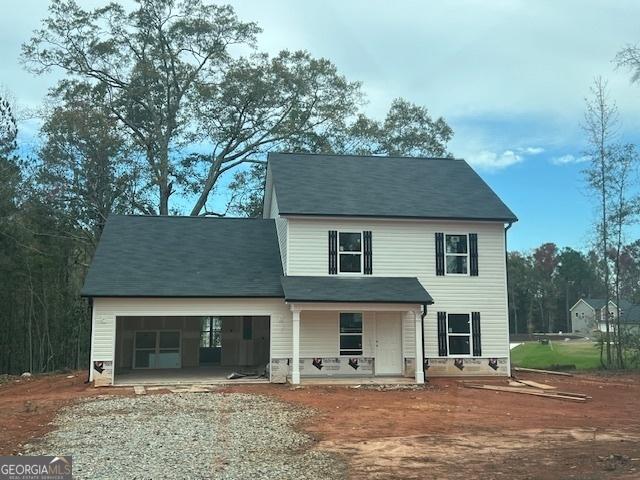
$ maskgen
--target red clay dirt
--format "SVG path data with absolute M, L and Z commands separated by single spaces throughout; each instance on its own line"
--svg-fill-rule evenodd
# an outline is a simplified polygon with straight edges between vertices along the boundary
M 464 388 L 459 380 L 435 379 L 423 390 L 378 391 L 374 389 L 335 387 L 276 387 L 269 385 L 242 386 L 232 389 L 273 395 L 285 401 L 314 408 L 320 413 L 303 425 L 318 441 L 318 447 L 345 455 L 349 463 L 351 479 L 470 478 L 495 479 L 567 479 L 640 478 L 640 375 L 620 375 L 609 377 L 580 375 L 572 377 L 524 374 L 520 377 L 556 386 L 560 390 L 586 394 L 594 397 L 585 404 L 527 395 Z M 494 380 L 485 383 L 506 385 L 506 381 Z
M 12 455 L 20 452 L 24 444 L 41 437 L 54 427 L 50 424 L 57 413 L 63 406 L 68 405 L 81 398 L 97 396 L 106 394 L 115 395 L 130 395 L 134 393 L 129 389 L 114 389 L 106 391 L 84 383 L 87 377 L 86 372 L 79 371 L 62 374 L 42 375 L 25 378 L 21 377 L 10 377 L 6 383 L 0 384 L 0 455 Z
M 435 379 L 425 389 L 380 391 L 368 387 L 352 388 L 341 386 L 237 385 L 218 390 L 264 394 L 295 404 L 313 408 L 318 413 L 301 426 L 317 440 L 316 447 L 343 455 L 349 464 L 351 479 L 470 478 L 495 479 L 640 479 L 640 375 L 629 374 L 612 376 L 579 375 L 568 377 L 525 374 L 521 377 L 553 385 L 561 390 L 588 394 L 594 397 L 585 404 L 519 394 L 468 389 L 455 379 Z M 132 389 L 103 388 L 96 389 L 83 383 L 86 373 L 76 372 L 70 380 L 66 375 L 54 375 L 10 382 L 0 386 L 0 454 L 18 453 L 25 443 L 41 437 L 52 428 L 50 422 L 61 407 L 81 398 L 102 395 L 132 395 Z M 494 379 L 485 383 L 507 384 Z

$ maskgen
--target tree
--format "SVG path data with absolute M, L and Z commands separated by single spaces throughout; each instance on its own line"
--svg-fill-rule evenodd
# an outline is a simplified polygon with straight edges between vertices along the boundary
M 616 299 L 616 349 L 618 366 L 624 369 L 624 350 L 621 320 L 621 299 L 623 260 L 622 256 L 624 245 L 626 227 L 635 222 L 639 212 L 640 197 L 629 188 L 637 171 L 638 161 L 638 156 L 634 145 L 628 144 L 612 147 L 612 156 L 610 178 L 611 197 L 609 218 L 611 223 L 613 248 L 611 254 L 614 265 L 614 292 Z
M 245 163 L 257 164 L 263 163 L 268 150 L 292 148 L 315 151 L 326 145 L 326 137 L 345 128 L 345 120 L 354 115 L 361 102 L 360 84 L 346 80 L 329 60 L 312 58 L 306 51 L 293 52 L 283 51 L 273 58 L 263 54 L 237 60 L 231 63 L 219 82 L 202 84 L 196 89 L 193 101 L 199 126 L 199 138 L 212 147 L 206 154 L 190 156 L 185 163 L 189 173 L 188 187 L 198 196 L 190 215 L 199 215 L 205 207 L 209 196 L 221 175 Z
M 39 153 L 38 186 L 41 194 L 51 206 L 57 209 L 58 214 L 64 216 L 84 234 L 90 245 L 90 253 L 99 238 L 109 213 L 149 212 L 154 208 L 146 201 L 144 189 L 140 185 L 140 167 L 123 131 L 103 100 L 102 90 L 85 83 L 65 84 L 50 94 L 49 99 L 53 106 L 46 115 L 41 131 L 44 141 Z
M 88 12 L 72 0 L 53 0 L 43 25 L 23 47 L 23 60 L 33 72 L 40 74 L 54 67 L 60 68 L 72 78 L 89 82 L 103 90 L 109 110 L 129 132 L 146 158 L 150 183 L 158 189 L 158 213 L 165 215 L 169 213 L 169 199 L 175 191 L 174 181 L 180 178 L 179 166 L 175 158 L 188 125 L 186 120 L 191 116 L 187 97 L 204 76 L 212 77 L 225 70 L 230 58 L 229 49 L 232 45 L 252 45 L 259 30 L 255 24 L 239 21 L 231 7 L 208 4 L 201 0 L 136 0 L 137 8 L 131 13 L 115 2 Z
M 533 266 L 530 256 L 519 252 L 508 252 L 508 290 L 511 330 L 515 334 L 527 332 L 532 334 L 535 329 L 533 322 L 532 308 L 535 287 L 533 280 Z
M 136 151 L 130 147 L 127 136 L 103 101 L 102 90 L 86 83 L 65 83 L 62 87 L 50 93 L 49 98 L 52 106 L 45 117 L 41 131 L 44 141 L 39 153 L 38 186 L 46 200 L 87 235 L 87 241 L 94 246 L 110 213 L 149 213 L 153 208 L 146 198 L 146 192 L 140 178 L 141 167 L 136 157 Z
M 590 165 L 585 171 L 587 185 L 593 192 L 598 199 L 599 217 L 596 228 L 604 276 L 605 308 L 605 321 L 606 329 L 604 341 L 606 348 L 606 366 L 611 365 L 611 342 L 609 302 L 611 298 L 610 277 L 610 268 L 607 260 L 609 252 L 610 238 L 609 224 L 610 200 L 610 188 L 612 168 L 612 147 L 617 133 L 618 121 L 618 114 L 616 105 L 610 101 L 606 81 L 599 77 L 594 80 L 591 90 L 592 98 L 585 100 L 586 108 L 583 127 L 588 145 L 587 154 L 590 159 Z
M 20 172 L 15 153 L 17 149 L 17 122 L 9 101 L 0 94 L 0 177 L 3 181 L 0 181 L 0 227 L 3 221 L 7 221 L 11 212 L 14 210 L 16 198 L 18 194 L 17 190 L 20 182 Z
M 600 282 L 597 273 L 585 255 L 581 252 L 569 247 L 565 247 L 558 255 L 558 266 L 557 271 L 558 293 L 564 292 L 564 300 L 559 297 L 557 301 L 558 307 L 558 312 L 564 310 L 564 317 L 568 320 L 569 309 L 580 298 L 587 298 L 599 295 L 601 288 Z M 567 321 L 565 327 L 565 331 L 570 331 L 571 327 L 571 321 Z
M 443 118 L 432 119 L 426 107 L 413 104 L 403 99 L 397 98 L 393 102 L 383 122 L 370 119 L 360 112 L 351 123 L 340 118 L 328 124 L 332 128 L 324 128 L 319 132 L 312 132 L 308 135 L 291 138 L 286 144 L 289 150 L 317 153 L 406 156 L 446 157 L 450 155 L 447 150 L 447 144 L 453 136 L 452 130 Z M 230 185 L 232 208 L 234 212 L 251 216 L 261 215 L 265 172 L 264 165 L 258 164 L 236 174 L 234 180 Z

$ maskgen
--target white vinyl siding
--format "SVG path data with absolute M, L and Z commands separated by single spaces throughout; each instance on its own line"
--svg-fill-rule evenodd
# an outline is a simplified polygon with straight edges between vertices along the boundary
M 571 310 L 571 326 L 573 332 L 587 333 L 596 328 L 596 315 L 594 309 L 583 300 L 580 300 Z
M 291 311 L 282 299 L 191 299 L 169 298 L 94 298 L 94 307 L 95 322 L 93 334 L 92 360 L 113 361 L 115 346 L 115 320 L 117 316 L 239 316 L 247 315 L 260 316 L 270 316 L 271 322 L 271 358 L 287 358 L 291 356 L 292 321 Z
M 346 231 L 372 230 L 373 276 L 398 276 L 417 277 L 434 299 L 435 304 L 428 307 L 428 314 L 425 320 L 425 344 L 427 357 L 437 357 L 437 311 L 454 312 L 478 311 L 481 315 L 481 340 L 483 357 L 508 357 L 508 326 L 506 302 L 506 288 L 504 224 L 497 222 L 379 220 L 309 219 L 290 217 L 288 229 L 288 275 L 328 276 L 327 232 L 331 230 Z M 479 276 L 435 276 L 435 232 L 478 233 L 478 248 Z M 413 350 L 409 322 L 405 321 L 403 342 L 405 354 Z
M 300 358 L 329 357 L 340 357 L 339 346 L 339 319 L 340 311 L 303 311 L 301 313 L 300 336 Z M 363 354 L 358 356 L 370 357 L 374 356 L 375 338 L 375 312 L 365 311 L 363 315 Z M 343 311 L 357 312 L 357 308 Z

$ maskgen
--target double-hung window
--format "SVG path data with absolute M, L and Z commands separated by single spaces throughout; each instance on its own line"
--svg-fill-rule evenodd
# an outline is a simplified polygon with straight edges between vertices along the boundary
M 362 273 L 363 244 L 362 239 L 362 232 L 339 232 L 338 245 L 338 257 L 339 273 Z
M 362 334 L 363 330 L 362 313 L 340 313 L 340 350 L 340 356 L 353 356 L 362 355 Z
M 469 314 L 448 314 L 447 323 L 448 351 L 449 355 L 456 356 L 454 355 L 466 356 L 471 355 L 472 336 L 471 329 L 471 319 Z
M 469 260 L 468 235 L 466 234 L 447 234 L 445 237 L 446 275 L 468 275 Z

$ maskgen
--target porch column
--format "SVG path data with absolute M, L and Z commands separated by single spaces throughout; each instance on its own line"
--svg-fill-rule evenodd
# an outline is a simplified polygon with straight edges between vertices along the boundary
M 424 357 L 422 345 L 422 319 L 420 310 L 414 310 L 415 330 L 415 350 L 416 354 L 415 363 L 415 382 L 418 384 L 424 384 L 425 379 L 424 372 Z
M 291 370 L 291 384 L 300 384 L 300 372 L 299 368 L 300 358 L 300 351 L 299 347 L 300 343 L 300 310 L 295 309 L 292 310 L 293 318 L 293 327 L 292 331 L 293 345 L 293 350 Z

